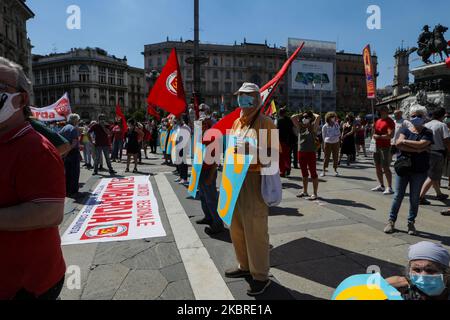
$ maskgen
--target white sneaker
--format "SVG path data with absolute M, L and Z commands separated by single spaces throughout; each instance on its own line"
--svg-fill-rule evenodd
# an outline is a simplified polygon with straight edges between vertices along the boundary
M 382 186 L 379 186 L 375 188 L 370 191 L 377 192 L 384 192 L 385 190 L 386 189 Z
M 339 177 L 341 175 L 337 172 L 335 172 L 335 177 Z
M 384 192 L 383 194 L 386 195 L 390 195 L 394 194 L 394 192 L 392 188 L 387 188 Z
M 327 174 L 323 173 L 319 176 L 323 178 L 324 177 L 326 177 L 326 175 Z

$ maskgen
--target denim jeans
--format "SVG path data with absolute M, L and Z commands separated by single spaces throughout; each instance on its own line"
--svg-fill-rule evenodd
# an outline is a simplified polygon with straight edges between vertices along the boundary
M 94 172 L 98 172 L 98 170 L 102 156 L 102 152 L 104 156 L 109 170 L 112 171 L 113 169 L 110 158 L 109 154 L 110 150 L 109 151 L 109 146 L 96 146 L 95 149 L 95 157 L 94 166 L 95 164 Z
M 113 143 L 112 156 L 112 160 L 120 160 L 122 159 L 122 155 L 123 141 L 122 139 L 114 139 Z
M 83 144 L 84 146 L 83 150 L 84 156 L 84 161 L 86 165 L 91 166 L 92 164 L 93 150 L 93 146 L 91 142 L 88 142 Z
M 395 195 L 391 210 L 390 217 L 390 221 L 396 222 L 403 200 L 405 196 L 407 185 L 408 187 L 408 183 L 410 187 L 410 207 L 408 221 L 414 223 L 418 214 L 418 212 L 420 201 L 420 195 L 422 187 L 427 177 L 427 173 L 426 172 L 422 173 L 413 173 L 405 177 L 401 177 L 397 176 L 395 188 Z
M 217 177 L 217 170 L 215 173 L 211 185 L 207 185 L 206 181 L 210 174 L 210 170 L 216 170 L 212 168 L 203 168 L 199 181 L 199 195 L 201 202 L 202 209 L 206 219 L 210 222 L 211 227 L 214 229 L 223 228 L 223 223 L 217 211 L 218 205 L 218 200 L 219 196 L 216 185 Z
M 80 167 L 80 155 L 78 149 L 73 149 L 64 159 L 65 172 L 66 182 L 66 191 L 67 195 L 78 193 L 79 189 Z

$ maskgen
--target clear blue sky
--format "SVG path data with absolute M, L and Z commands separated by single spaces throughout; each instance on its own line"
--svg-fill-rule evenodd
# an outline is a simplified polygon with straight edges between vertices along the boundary
M 394 52 L 404 39 L 406 46 L 415 46 L 418 35 L 423 25 L 428 24 L 433 27 L 438 23 L 450 26 L 450 5 L 448 1 L 438 0 L 431 2 L 420 0 L 370 0 L 319 1 L 278 0 L 200 0 L 201 10 L 201 41 L 233 45 L 234 41 L 242 42 L 245 36 L 248 42 L 265 42 L 286 47 L 288 37 L 334 41 L 338 41 L 338 49 L 358 54 L 368 42 L 379 57 L 379 64 L 380 77 L 378 87 L 383 87 L 393 81 Z M 66 51 L 73 47 L 100 47 L 119 57 L 126 55 L 130 65 L 143 68 L 144 60 L 141 54 L 145 44 L 165 41 L 167 35 L 172 39 L 193 39 L 193 0 L 28 0 L 27 3 L 37 16 L 28 23 L 29 35 L 35 48 L 33 52 L 39 54 L 48 54 L 56 48 L 57 52 Z M 72 4 L 76 4 L 81 8 L 82 18 L 82 30 L 71 30 L 66 29 L 66 8 Z M 367 7 L 372 4 L 381 6 L 382 30 L 370 30 L 366 27 Z M 412 65 L 418 65 L 420 61 L 413 61 Z M 446 37 L 450 38 L 450 31 Z

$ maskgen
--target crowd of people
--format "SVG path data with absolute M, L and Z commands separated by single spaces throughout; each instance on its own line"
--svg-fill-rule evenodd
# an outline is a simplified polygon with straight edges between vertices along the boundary
M 0 299 L 57 299 L 64 283 L 65 267 L 58 227 L 63 222 L 65 197 L 78 194 L 81 163 L 96 176 L 102 169 L 105 161 L 110 174 L 115 176 L 113 162 L 121 162 L 126 149 L 126 172 L 130 171 L 131 160 L 133 160 L 133 172 L 138 174 L 138 164 L 142 162 L 142 151 L 147 159 L 147 146 L 156 154 L 159 139 L 158 130 L 184 130 L 186 135 L 180 134 L 175 144 L 183 143 L 184 136 L 192 136 L 195 113 L 192 109 L 184 115 L 163 119 L 159 125 L 155 122 L 140 123 L 129 118 L 126 131 L 120 121 L 109 123 L 106 115 L 100 115 L 96 122 L 84 123 L 77 114 L 71 114 L 63 126 L 46 126 L 33 119 L 28 108 L 31 85 L 20 66 L 0 57 L 0 154 L 3 173 L 0 177 L 1 194 L 0 201 L 0 250 L 4 263 L 0 264 Z M 333 111 L 323 117 L 308 110 L 291 116 L 286 108 L 280 110 L 278 119 L 262 115 L 260 89 L 256 84 L 245 83 L 235 94 L 242 113 L 232 126 L 231 134 L 237 136 L 241 144 L 247 145 L 245 138 L 253 138 L 259 144 L 263 140 L 272 143 L 270 130 L 279 129 L 280 145 L 280 173 L 284 178 L 292 175 L 292 167 L 300 166 L 304 189 L 299 197 L 313 201 L 319 199 L 319 179 L 317 164 L 323 150 L 325 154 L 321 177 L 325 177 L 332 156 L 334 176 L 340 176 L 339 169 L 344 156 L 348 167 L 355 162 L 360 151 L 367 157 L 366 140 L 370 133 L 370 123 L 363 118 L 348 114 L 342 121 Z M 403 119 L 401 112 L 396 110 L 393 120 L 387 108 L 381 108 L 373 130 L 374 160 L 379 186 L 372 190 L 387 195 L 395 194 L 385 233 L 395 232 L 395 222 L 408 185 L 410 186 L 410 214 L 408 218 L 408 233 L 416 235 L 415 223 L 420 205 L 429 205 L 426 199 L 429 189 L 433 186 L 440 201 L 446 199 L 440 188 L 442 175 L 449 173 L 448 151 L 450 138 L 449 129 L 450 120 L 444 109 L 435 110 L 430 121 L 428 111 L 421 106 L 410 109 L 410 119 Z M 271 285 L 270 272 L 268 219 L 269 207 L 263 195 L 255 190 L 261 190 L 263 165 L 259 156 L 246 175 L 235 208 L 230 233 L 238 264 L 224 273 L 227 278 L 252 277 L 247 294 L 254 296 L 262 294 Z M 410 250 L 407 276 L 390 279 L 391 283 L 402 289 L 403 296 L 411 299 L 446 299 L 450 297 L 449 282 L 449 254 L 443 247 L 430 243 L 419 243 Z M 199 196 L 204 216 L 197 224 L 207 225 L 205 232 L 212 236 L 224 231 L 225 227 L 218 213 L 218 199 L 217 182 L 220 165 L 204 162 L 199 183 Z M 205 103 L 199 109 L 203 133 L 212 128 L 220 118 Z M 176 164 L 177 183 L 188 186 L 188 164 L 184 162 Z M 393 186 L 391 168 L 393 155 L 396 159 L 397 183 Z M 174 164 L 170 153 L 164 152 L 164 164 Z M 308 192 L 309 178 L 312 178 L 312 196 Z M 204 140 L 205 146 L 213 142 Z

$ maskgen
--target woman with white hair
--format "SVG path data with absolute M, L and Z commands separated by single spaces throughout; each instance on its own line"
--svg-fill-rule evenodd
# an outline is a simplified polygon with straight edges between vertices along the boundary
M 68 122 L 66 126 L 63 127 L 59 133 L 62 136 L 71 144 L 71 149 L 68 154 L 64 157 L 64 161 L 66 178 L 66 192 L 68 197 L 73 197 L 77 195 L 79 190 L 79 186 L 80 168 L 81 159 L 79 147 L 79 140 L 80 132 L 78 126 L 81 117 L 77 114 L 71 114 L 68 118 Z
M 438 244 L 430 242 L 421 242 L 414 245 L 409 248 L 408 259 L 409 263 L 406 269 L 406 276 L 393 277 L 386 280 L 401 293 L 404 300 L 450 300 L 450 254 L 445 248 Z
M 410 208 L 408 220 L 408 235 L 416 235 L 416 231 L 415 224 L 418 213 L 421 189 L 427 177 L 427 173 L 429 169 L 429 150 L 430 146 L 433 142 L 433 132 L 424 126 L 428 112 L 426 108 L 418 105 L 410 110 L 412 127 L 401 129 L 399 138 L 396 142 L 397 149 L 400 150 L 401 154 L 395 165 L 397 175 L 397 179 L 395 189 L 395 195 L 390 214 L 389 222 L 384 231 L 389 234 L 395 232 L 395 225 L 402 202 L 405 196 L 407 186 L 410 185 Z

